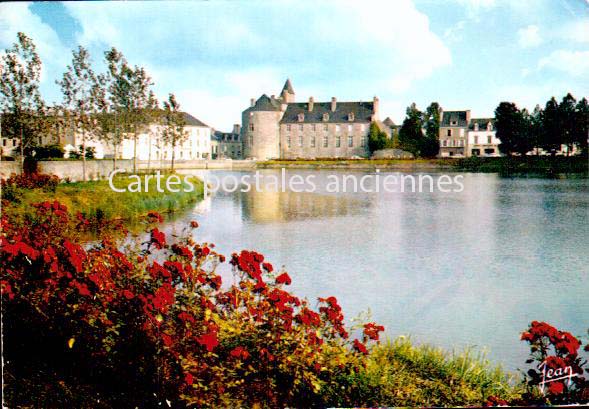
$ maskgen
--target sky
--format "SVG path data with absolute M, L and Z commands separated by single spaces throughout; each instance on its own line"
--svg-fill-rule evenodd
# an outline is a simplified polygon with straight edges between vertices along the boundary
M 112 46 L 122 51 L 131 65 L 144 66 L 153 79 L 156 95 L 161 99 L 174 92 L 183 109 L 218 130 L 229 131 L 234 123 L 241 123 L 241 112 L 249 106 L 250 98 L 279 93 L 286 79 L 290 77 L 298 101 L 329 101 L 333 95 L 340 101 L 367 101 L 379 96 L 381 120 L 388 116 L 401 124 L 407 106 L 414 102 L 422 109 L 435 100 L 446 110 L 471 109 L 472 117 L 490 117 L 500 101 L 512 101 L 530 109 L 555 95 L 559 100 L 569 91 L 578 99 L 589 96 L 589 0 L 508 0 L 282 1 L 212 0 L 208 1 L 130 2 L 0 3 L 0 53 L 16 41 L 17 32 L 21 31 L 33 38 L 43 62 L 41 90 L 47 103 L 61 102 L 61 94 L 56 83 L 71 60 L 71 50 L 81 44 L 90 50 L 96 71 L 104 71 L 103 53 Z

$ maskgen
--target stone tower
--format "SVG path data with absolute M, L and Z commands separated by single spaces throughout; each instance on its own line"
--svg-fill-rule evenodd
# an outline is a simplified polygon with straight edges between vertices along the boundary
M 294 90 L 290 81 L 290 79 L 287 79 L 285 83 L 281 92 L 281 97 L 283 105 L 284 104 L 292 103 L 295 102 L 295 94 Z
M 264 94 L 257 101 L 251 100 L 251 106 L 242 113 L 242 124 L 241 133 L 244 149 L 244 157 L 265 160 L 275 158 L 279 158 L 280 152 L 279 123 L 284 112 L 281 99 L 272 98 Z

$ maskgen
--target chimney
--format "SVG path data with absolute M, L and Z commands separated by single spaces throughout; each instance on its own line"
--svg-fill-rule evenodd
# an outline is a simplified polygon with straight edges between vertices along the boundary
M 256 99 L 252 98 L 250 100 L 250 105 L 252 108 L 255 104 L 255 100 Z
M 379 98 L 376 96 L 374 96 L 373 101 L 373 105 L 374 117 L 377 121 L 379 117 Z
M 309 97 L 308 110 L 310 112 L 312 112 L 314 108 L 314 99 L 311 95 L 311 97 Z
M 331 102 L 331 111 L 334 112 L 336 111 L 336 98 L 334 97 L 332 97 Z
M 233 133 L 236 134 L 240 134 L 240 125 L 238 124 L 234 124 L 233 127 Z

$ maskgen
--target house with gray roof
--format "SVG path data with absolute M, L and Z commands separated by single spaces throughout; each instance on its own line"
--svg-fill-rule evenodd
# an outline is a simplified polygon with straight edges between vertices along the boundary
M 276 158 L 287 159 L 306 158 L 365 157 L 369 156 L 368 145 L 368 135 L 371 121 L 378 121 L 379 100 L 376 96 L 370 101 L 339 102 L 335 97 L 326 102 L 316 102 L 312 96 L 305 102 L 295 102 L 295 92 L 291 82 L 287 79 L 278 97 L 264 94 L 256 100 L 251 99 L 250 106 L 242 112 L 242 129 L 241 134 L 244 146 L 244 157 L 264 160 Z
M 466 147 L 467 143 L 467 133 L 470 122 L 470 110 L 461 110 L 459 111 L 442 111 L 439 132 L 440 149 L 439 154 L 440 157 L 465 157 L 467 151 Z

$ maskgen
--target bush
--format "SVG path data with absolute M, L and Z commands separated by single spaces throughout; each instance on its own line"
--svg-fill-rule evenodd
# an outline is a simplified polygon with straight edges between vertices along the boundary
M 0 181 L 2 192 L 2 199 L 11 202 L 19 202 L 23 195 L 23 190 L 39 189 L 48 192 L 55 192 L 60 180 L 57 176 L 53 175 L 34 173 L 29 174 L 13 174 L 6 180 L 2 179 Z
M 54 144 L 55 145 L 40 146 L 34 148 L 35 154 L 35 159 L 38 160 L 58 158 L 63 158 L 65 152 L 62 146 Z
M 317 310 L 285 289 L 292 282 L 287 272 L 275 272 L 260 254 L 250 251 L 233 254 L 229 263 L 233 266 L 234 283 L 224 288 L 215 268 L 226 260 L 208 244 L 196 244 L 189 237 L 170 244 L 162 232 L 151 225 L 147 242 L 121 253 L 119 240 L 104 235 L 99 245 L 82 247 L 77 239 L 89 223 L 80 215 L 73 219 L 62 204 L 45 202 L 35 205 L 37 215 L 24 219 L 4 215 L 2 219 L 3 233 L 0 244 L 2 293 L 5 322 L 6 397 L 11 406 L 30 405 L 41 399 L 45 406 L 150 407 L 171 402 L 172 407 L 195 406 L 240 406 L 256 404 L 272 407 L 324 405 L 322 388 L 337 376 L 347 376 L 360 370 L 369 342 L 376 340 L 382 327 L 371 324 L 366 327 L 362 339 L 351 340 L 343 324 L 343 315 L 335 297 L 319 299 Z M 153 212 L 148 216 L 152 222 L 161 220 L 161 216 Z

